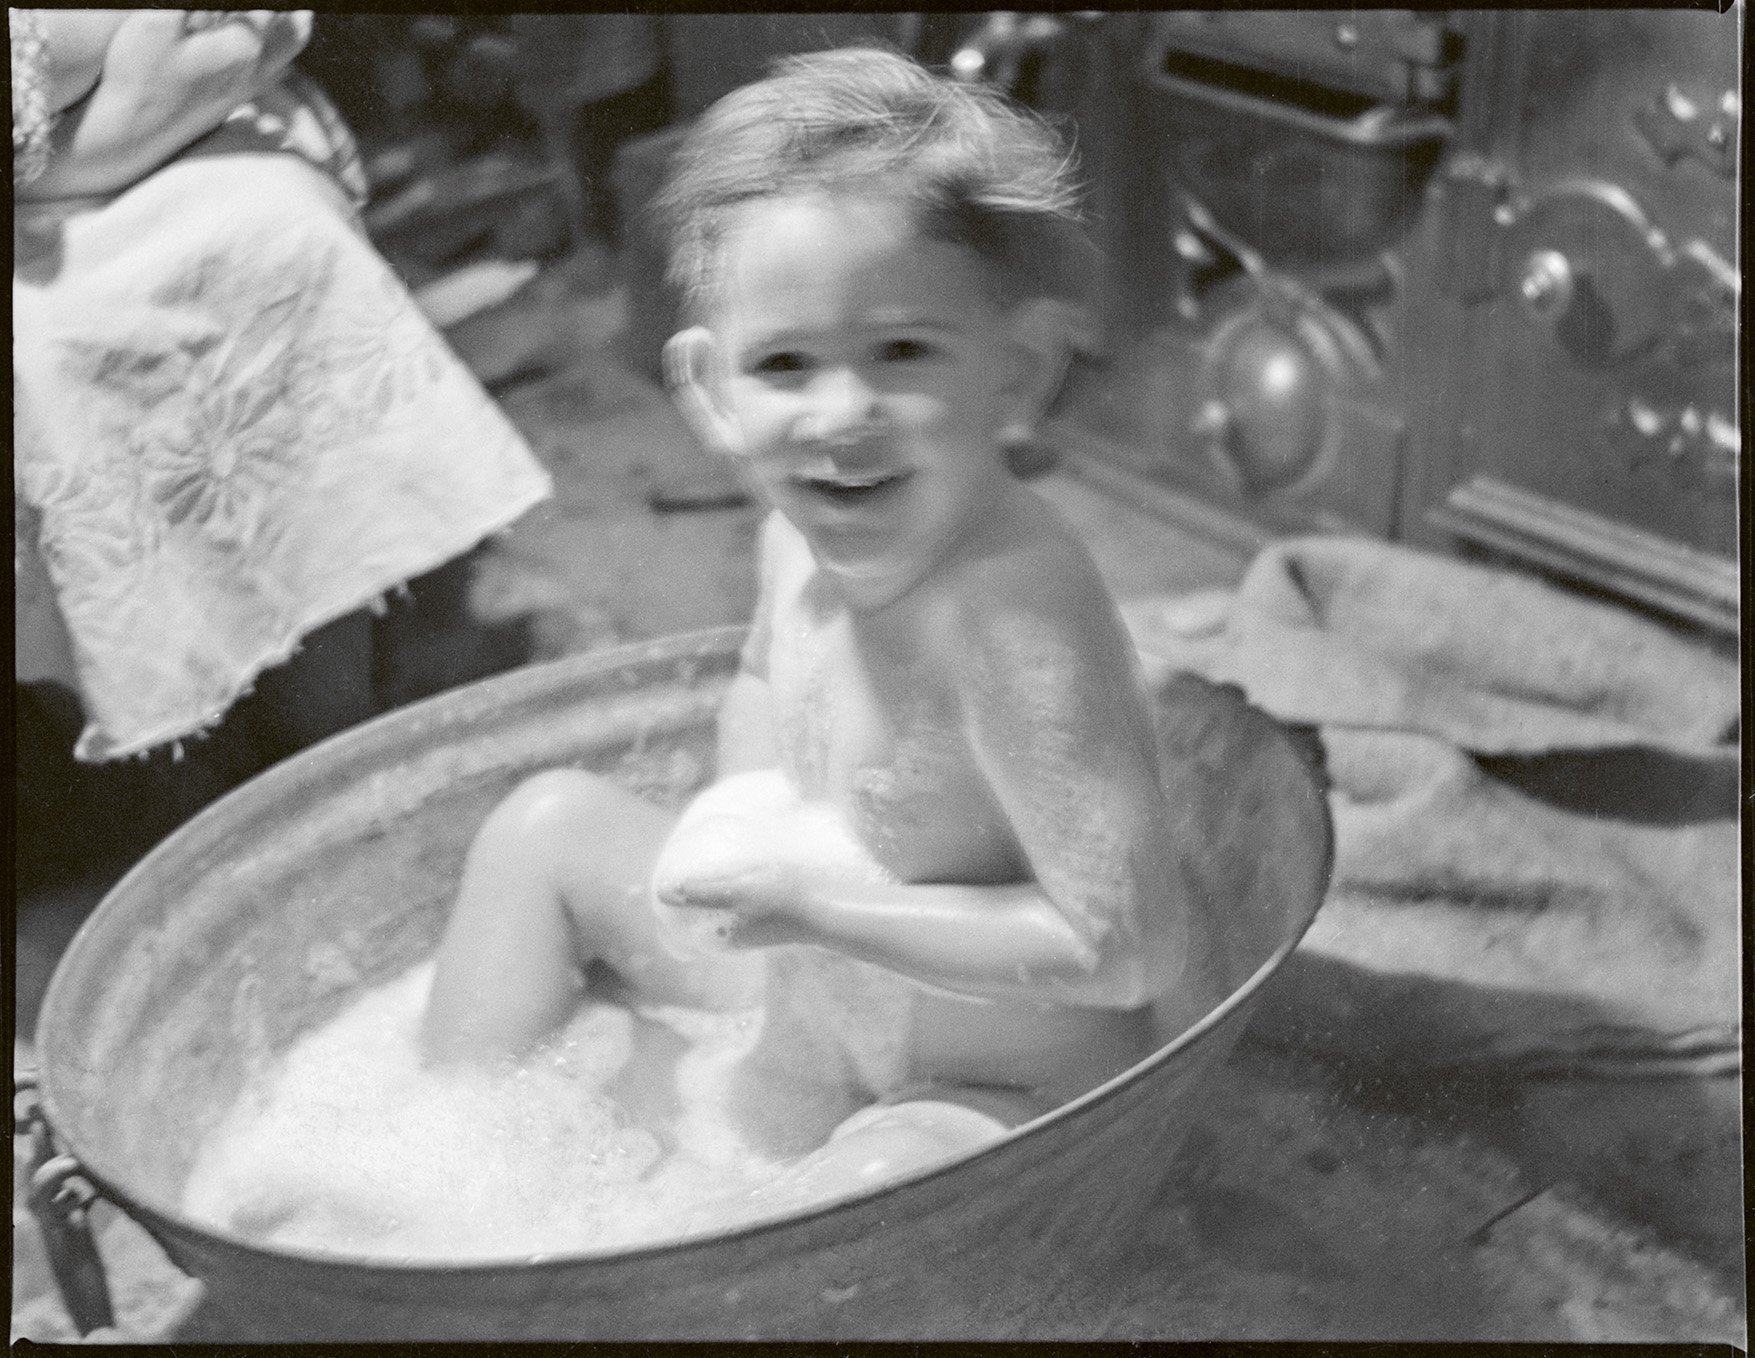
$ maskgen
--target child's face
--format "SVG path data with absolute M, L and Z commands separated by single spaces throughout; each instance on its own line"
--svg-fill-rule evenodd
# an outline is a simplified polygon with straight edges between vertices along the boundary
M 981 259 L 964 247 L 922 237 L 904 208 L 882 200 L 816 196 L 756 202 L 745 209 L 724 242 L 720 283 L 709 326 L 718 353 L 714 397 L 730 437 L 721 441 L 743 460 L 761 493 L 807 537 L 821 565 L 845 577 L 886 576 L 905 588 L 931 570 L 998 498 L 1006 478 L 998 439 L 1003 426 L 1023 414 L 1022 379 L 1029 359 L 1013 334 L 1012 317 L 992 294 Z

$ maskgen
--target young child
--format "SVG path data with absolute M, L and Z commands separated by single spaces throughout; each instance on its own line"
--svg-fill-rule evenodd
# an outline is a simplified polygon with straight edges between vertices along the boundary
M 740 1117 L 784 1153 L 821 1147 L 804 1174 L 817 1186 L 845 1186 L 943 1157 L 1107 1079 L 1148 1053 L 1148 1004 L 1199 974 L 1207 926 L 1168 837 L 1152 728 L 1133 651 L 1091 560 L 1056 512 L 1004 468 L 1003 445 L 1038 416 L 1061 376 L 1066 303 L 1056 298 L 1061 261 L 1080 244 L 1066 154 L 1045 126 L 990 92 L 950 82 L 888 52 L 847 50 L 795 58 L 711 108 L 686 143 L 659 207 L 672 224 L 672 271 L 694 323 L 668 343 L 665 364 L 679 405 L 701 442 L 734 462 L 767 506 L 755 624 L 720 718 L 720 776 L 677 819 L 590 774 L 559 770 L 534 777 L 494 811 L 473 845 L 441 950 L 424 1032 L 429 1059 L 448 1063 L 518 1059 L 558 1027 L 578 1003 L 583 962 L 607 963 L 641 997 L 706 1007 L 748 1003 L 765 981 L 770 1028 L 801 985 L 898 1020 L 899 1048 L 845 1023 L 847 1086 L 812 1125 L 758 1126 L 794 1072 L 768 1040 L 745 1062 Z

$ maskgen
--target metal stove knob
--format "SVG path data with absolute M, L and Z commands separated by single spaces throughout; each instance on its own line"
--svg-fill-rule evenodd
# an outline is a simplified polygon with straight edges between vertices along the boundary
M 1563 312 L 1573 303 L 1575 292 L 1575 276 L 1570 262 L 1564 254 L 1556 250 L 1538 250 L 1527 258 L 1518 292 L 1528 310 L 1540 318 L 1551 319 Z
M 1234 329 L 1217 348 L 1209 373 L 1211 395 L 1194 418 L 1193 431 L 1204 437 L 1247 493 L 1258 494 L 1289 487 L 1311 470 L 1323 448 L 1328 425 L 1329 377 L 1321 360 L 1297 334 L 1257 317 Z

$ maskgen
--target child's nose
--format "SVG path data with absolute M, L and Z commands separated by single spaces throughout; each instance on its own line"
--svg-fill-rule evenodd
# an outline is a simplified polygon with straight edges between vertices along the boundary
M 852 440 L 867 432 L 876 419 L 876 391 L 852 368 L 839 368 L 822 372 L 808 390 L 808 406 L 795 429 L 795 435 L 801 442 L 831 442 Z

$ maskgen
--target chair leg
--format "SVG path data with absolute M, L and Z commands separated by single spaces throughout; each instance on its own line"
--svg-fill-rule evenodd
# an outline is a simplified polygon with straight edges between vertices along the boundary
M 377 714 L 377 704 L 373 688 L 373 619 L 367 611 L 359 610 L 309 633 L 296 656 L 257 677 L 255 696 L 267 748 L 262 752 L 272 760 L 284 757 Z
M 541 135 L 546 158 L 554 172 L 564 211 L 569 247 L 576 249 L 588 239 L 595 216 L 591 189 L 582 176 L 577 152 L 572 117 L 560 114 L 550 114 L 541 119 Z

